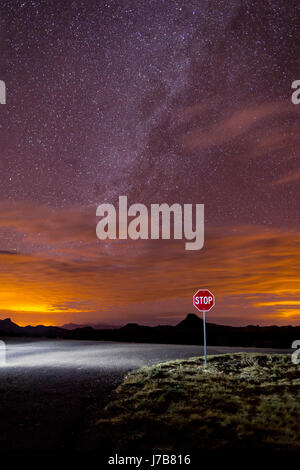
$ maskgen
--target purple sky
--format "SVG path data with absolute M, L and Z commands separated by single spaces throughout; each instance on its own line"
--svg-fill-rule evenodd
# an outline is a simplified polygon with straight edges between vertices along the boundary
M 100 1 L 86 0 L 69 2 L 37 1 L 2 1 L 0 8 L 0 77 L 7 85 L 7 105 L 0 105 L 0 188 L 1 284 L 0 317 L 10 316 L 21 323 L 63 323 L 71 321 L 174 323 L 192 309 L 192 294 L 200 287 L 208 287 L 217 295 L 217 305 L 210 315 L 213 321 L 232 324 L 262 323 L 298 324 L 300 319 L 299 205 L 300 199 L 299 139 L 300 107 L 291 103 L 291 83 L 299 77 L 299 2 L 294 0 L 244 1 L 172 1 L 155 0 Z M 185 252 L 181 243 L 160 241 L 100 242 L 95 235 L 96 207 L 103 202 L 116 203 L 118 195 L 127 195 L 130 203 L 205 203 L 205 246 L 200 252 Z

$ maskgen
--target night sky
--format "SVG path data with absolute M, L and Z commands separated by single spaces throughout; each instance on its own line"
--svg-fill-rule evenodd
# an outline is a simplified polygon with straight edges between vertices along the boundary
M 216 296 L 216 307 L 209 314 L 208 321 L 229 324 L 300 324 L 300 218 L 299 213 L 300 189 L 299 141 L 300 107 L 291 103 L 292 82 L 300 78 L 300 6 L 297 0 L 242 1 L 200 0 L 195 1 L 147 0 L 73 1 L 2 1 L 0 8 L 0 79 L 6 81 L 7 105 L 0 105 L 0 290 L 0 318 L 10 317 L 20 324 L 62 324 L 68 322 L 174 324 L 192 309 L 192 295 L 199 287 L 209 288 Z M 96 207 L 103 202 L 116 203 L 119 195 L 127 195 L 130 203 L 205 203 L 205 244 L 203 250 L 186 252 L 181 241 L 99 241 L 96 237 Z

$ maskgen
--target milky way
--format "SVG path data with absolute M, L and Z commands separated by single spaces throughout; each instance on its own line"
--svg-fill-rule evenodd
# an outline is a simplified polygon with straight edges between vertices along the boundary
M 6 82 L 8 103 L 0 108 L 1 155 L 0 194 L 4 212 L 1 228 L 3 250 L 34 254 L 42 246 L 47 255 L 53 248 L 53 242 L 39 241 L 40 232 L 51 232 L 53 224 L 30 227 L 24 219 L 35 211 L 39 220 L 43 218 L 40 207 L 48 208 L 43 217 L 51 217 L 52 211 L 73 211 L 88 214 L 90 225 L 94 226 L 92 215 L 100 202 L 115 202 L 118 195 L 127 195 L 130 202 L 157 203 L 205 203 L 207 227 L 217 238 L 225 233 L 236 233 L 236 226 L 262 227 L 294 233 L 299 230 L 299 141 L 300 107 L 291 103 L 291 83 L 299 77 L 299 5 L 297 0 L 241 1 L 202 0 L 180 1 L 155 0 L 99 1 L 86 0 L 65 2 L 37 1 L 2 1 L 0 8 L 0 79 Z M 11 221 L 16 214 L 20 224 L 17 229 Z M 76 240 L 71 240 L 68 249 L 74 249 Z M 212 269 L 213 261 L 209 261 L 206 269 Z M 60 232 L 65 227 L 60 220 Z

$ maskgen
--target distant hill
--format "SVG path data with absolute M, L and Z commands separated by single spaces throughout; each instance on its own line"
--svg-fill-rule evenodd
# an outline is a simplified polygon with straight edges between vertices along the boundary
M 80 324 L 72 323 L 69 323 L 62 325 L 61 328 L 72 330 L 79 328 L 91 327 L 94 329 L 111 329 L 120 328 L 120 326 L 103 323 L 92 323 Z
M 15 323 L 10 320 L 12 319 L 8 318 L 0 321 L 0 336 L 19 336 L 34 337 L 38 336 L 43 337 L 43 336 L 48 337 L 58 337 L 63 336 L 65 331 L 67 331 L 62 328 L 53 326 L 46 326 L 42 325 L 21 327 Z
M 20 327 L 16 324 L 12 322 L 10 318 L 7 318 L 3 320 L 0 320 L 0 330 L 1 334 L 3 332 L 8 334 L 12 333 L 11 334 L 17 333 L 21 331 Z
M 174 327 L 166 325 L 153 327 L 130 323 L 120 328 L 102 328 L 95 328 L 89 325 L 68 324 L 63 327 L 49 326 L 42 325 L 21 327 L 8 318 L 0 321 L 0 337 L 14 336 L 19 337 L 39 337 L 73 339 L 118 341 L 152 343 L 187 344 L 203 344 L 203 320 L 193 313 L 188 313 L 186 317 Z M 207 323 L 207 336 L 208 344 L 216 346 L 232 346 L 282 348 L 290 348 L 293 341 L 300 338 L 300 327 L 284 326 L 270 326 L 264 327 L 256 326 L 236 327 Z
M 197 315 L 193 313 L 189 313 L 184 320 L 183 320 L 177 325 L 175 326 L 178 328 L 202 328 L 203 323 L 202 319 L 197 316 Z

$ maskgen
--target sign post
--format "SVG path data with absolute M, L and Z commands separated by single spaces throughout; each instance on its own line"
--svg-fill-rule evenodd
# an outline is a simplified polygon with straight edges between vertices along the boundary
M 213 294 L 207 289 L 200 289 L 194 294 L 193 299 L 193 303 L 194 307 L 198 309 L 199 311 L 203 313 L 203 324 L 204 346 L 204 366 L 206 370 L 207 364 L 207 353 L 206 330 L 206 325 L 205 312 L 210 310 L 215 304 L 215 298 Z
M 204 365 L 205 369 L 207 366 L 207 354 L 206 337 L 206 324 L 205 315 L 205 311 L 203 311 L 203 327 L 204 343 L 204 357 L 205 355 Z

